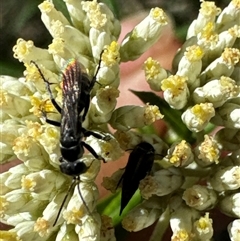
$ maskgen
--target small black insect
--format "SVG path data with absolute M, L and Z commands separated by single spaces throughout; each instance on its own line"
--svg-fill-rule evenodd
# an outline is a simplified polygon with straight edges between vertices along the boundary
M 121 206 L 120 211 L 120 215 L 138 188 L 140 181 L 145 178 L 148 173 L 150 172 L 153 165 L 155 153 L 155 151 L 152 145 L 146 142 L 141 142 L 136 146 L 130 154 L 128 160 L 128 162 L 125 168 L 125 171 L 119 181 L 117 187 L 122 182 Z
M 62 173 L 73 177 L 73 181 L 63 201 L 53 226 L 55 226 L 68 195 L 71 190 L 80 180 L 80 175 L 85 172 L 89 168 L 81 159 L 84 153 L 84 147 L 97 159 L 105 160 L 98 155 L 92 147 L 83 141 L 83 138 L 91 135 L 99 139 L 107 139 L 100 134 L 87 130 L 81 126 L 84 120 L 88 111 L 90 103 L 90 93 L 96 81 L 96 76 L 100 66 L 100 62 L 96 73 L 92 80 L 90 81 L 88 76 L 81 72 L 80 63 L 75 59 L 70 59 L 67 64 L 62 74 L 63 85 L 62 90 L 62 94 L 63 98 L 62 103 L 62 108 L 58 105 L 54 98 L 50 88 L 50 84 L 45 78 L 37 64 L 33 62 L 45 83 L 50 96 L 51 101 L 54 106 L 61 115 L 61 121 L 59 122 L 53 120 L 47 119 L 45 112 L 44 114 L 47 123 L 60 127 L 60 149 L 61 153 L 60 162 L 60 169 Z M 79 188 L 79 194 L 86 208 L 88 208 L 83 198 Z

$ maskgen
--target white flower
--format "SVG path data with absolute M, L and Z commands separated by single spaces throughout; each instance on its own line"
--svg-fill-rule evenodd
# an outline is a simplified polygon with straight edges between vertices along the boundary
M 240 238 L 240 219 L 237 219 L 235 220 L 228 225 L 228 231 L 231 241 L 238 241 Z
M 199 218 L 199 213 L 193 209 L 186 206 L 182 204 L 183 205 L 178 206 L 178 208 L 171 214 L 170 223 L 171 228 L 173 232 L 172 239 L 173 240 L 191 240 L 194 235 L 193 230 L 194 221 L 198 219 L 196 218 Z
M 240 11 L 239 0 L 232 0 L 227 7 L 224 8 L 222 12 L 219 16 L 217 20 L 217 26 L 220 32 L 226 29 L 227 28 L 229 28 L 229 23 L 231 27 L 232 26 L 236 24 L 237 24 L 240 16 Z
M 198 132 L 204 129 L 204 128 L 208 123 L 215 113 L 212 103 L 202 103 L 196 105 L 191 108 L 188 108 L 182 115 L 182 119 L 184 123 L 185 123 L 189 130 L 196 132 Z
M 168 150 L 168 155 L 163 159 L 168 162 L 174 166 L 177 167 L 181 166 L 182 167 L 189 165 L 193 160 L 194 157 L 192 152 L 191 147 L 185 140 L 183 140 L 179 143 L 174 143 Z
M 205 216 L 200 218 L 200 219 L 194 222 L 194 232 L 196 235 L 197 240 L 202 241 L 204 241 L 211 240 L 214 231 L 212 226 L 213 220 L 209 218 L 209 213 L 205 213 Z
M 155 60 L 153 60 L 150 56 L 144 63 L 144 68 L 146 80 L 152 90 L 159 91 L 161 90 L 161 84 L 162 80 L 167 78 L 168 76 L 168 74 L 166 70 L 160 66 L 159 62 Z
M 216 193 L 212 190 L 200 185 L 195 185 L 190 188 L 186 189 L 183 194 L 183 198 L 188 206 L 192 207 L 200 211 L 205 210 L 211 208 L 215 205 L 217 201 L 217 197 Z
M 234 70 L 234 66 L 239 62 L 240 56 L 240 50 L 236 48 L 225 48 L 221 56 L 216 59 L 211 63 L 207 66 L 207 67 L 200 75 L 200 79 L 203 84 L 207 81 L 213 78 L 219 78 L 222 76 L 230 77 Z
M 151 199 L 143 202 L 130 211 L 124 218 L 122 222 L 123 227 L 127 230 L 132 232 L 132 231 L 136 232 L 150 226 L 151 225 L 156 221 L 162 212 L 161 203 L 157 198 L 153 198 Z
M 192 45 L 192 46 L 187 47 L 183 57 L 181 59 L 178 64 L 178 69 L 176 75 L 185 77 L 187 82 L 190 89 L 195 88 L 197 87 L 197 83 L 199 83 L 199 81 L 197 79 L 201 71 L 202 67 L 202 60 L 204 53 L 200 46 L 196 45 Z
M 126 35 L 122 42 L 120 51 L 121 55 L 121 60 L 124 62 L 131 60 L 133 60 L 137 58 L 142 54 L 151 46 L 155 43 L 156 43 L 164 27 L 168 22 L 167 17 L 163 10 L 159 8 L 153 8 L 148 16 L 134 28 L 131 32 Z
M 119 130 L 126 131 L 132 128 L 137 128 L 152 124 L 154 122 L 159 119 L 163 118 L 157 106 L 148 104 L 145 106 L 126 106 L 120 107 L 114 111 L 111 118 L 110 123 L 112 127 Z
M 213 189 L 219 192 L 230 190 L 237 190 L 240 186 L 240 166 L 228 166 L 230 167 L 220 168 L 219 169 L 210 180 L 211 186 L 212 184 Z
M 215 79 L 210 81 L 202 87 L 196 88 L 193 93 L 193 99 L 195 103 L 211 102 L 215 108 L 222 106 L 226 101 L 230 99 L 238 96 L 240 92 L 240 88 L 233 79 L 229 78 L 230 77 L 221 76 L 220 79 Z
M 168 102 L 171 107 L 175 109 L 182 109 L 187 103 L 189 95 L 189 92 L 187 84 L 187 79 L 188 78 L 177 75 L 172 75 L 162 81 L 161 89 L 163 90 L 164 99 Z
M 221 211 L 226 214 L 230 216 L 231 216 L 235 217 L 240 218 L 240 193 L 236 193 L 225 197 L 224 199 L 220 201 L 219 206 Z
M 197 157 L 195 161 L 201 166 L 205 166 L 205 167 L 213 164 L 214 163 L 218 164 L 219 162 L 220 157 L 221 145 L 212 137 L 208 135 L 204 135 L 204 141 L 202 142 L 194 149 L 195 155 Z
M 163 196 L 173 192 L 173 191 L 178 189 L 183 183 L 183 178 L 179 170 L 173 167 L 171 168 L 165 169 L 154 172 L 154 175 L 145 177 L 144 179 L 140 181 L 139 187 L 141 194 L 144 199 L 149 199 L 152 195 Z
M 213 2 L 205 1 L 201 1 L 201 9 L 200 7 L 198 18 L 192 22 L 192 23 L 189 27 L 187 37 L 187 39 L 198 34 L 206 24 L 206 23 L 214 21 L 216 17 L 221 11 L 221 9 L 216 7 L 215 3 Z
M 239 97 L 235 99 L 229 101 L 219 108 L 217 110 L 215 115 L 212 119 L 211 122 L 215 124 L 220 126 L 224 126 L 233 129 L 240 129 L 240 106 L 238 102 L 239 102 L 240 98 Z

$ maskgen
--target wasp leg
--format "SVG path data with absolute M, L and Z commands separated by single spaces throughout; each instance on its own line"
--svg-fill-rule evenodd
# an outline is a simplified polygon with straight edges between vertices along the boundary
M 106 163 L 105 159 L 97 154 L 95 151 L 91 146 L 84 142 L 81 142 L 81 143 L 94 157 L 99 160 L 103 160 L 104 163 Z
M 94 137 L 101 140 L 107 141 L 111 140 L 111 137 L 109 135 L 105 135 L 101 134 L 88 130 L 87 130 L 84 128 L 82 128 L 82 131 L 84 135 L 84 137 L 88 137 L 92 135 Z
M 37 69 L 41 77 L 45 83 L 50 96 L 50 99 L 53 105 L 57 110 L 60 114 L 61 112 L 61 108 L 55 100 L 53 96 L 52 92 L 50 88 L 50 84 L 48 80 L 47 81 L 43 74 L 41 70 L 37 64 L 36 62 L 32 61 L 30 62 L 33 63 Z

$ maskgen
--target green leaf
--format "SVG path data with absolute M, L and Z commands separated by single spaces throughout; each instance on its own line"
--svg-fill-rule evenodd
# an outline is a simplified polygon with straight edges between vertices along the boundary
M 97 205 L 97 209 L 99 213 L 105 215 L 109 216 L 113 219 L 113 223 L 115 227 L 117 225 L 122 221 L 122 217 L 126 215 L 131 209 L 141 202 L 141 196 L 139 190 L 137 190 L 131 199 L 128 204 L 125 208 L 121 216 L 119 216 L 121 200 L 121 192 L 119 191 L 116 193 L 100 201 L 101 202 Z
M 173 130 L 178 135 L 179 139 L 183 139 L 190 143 L 194 143 L 196 141 L 193 137 L 192 133 L 185 125 L 182 121 L 181 117 L 182 113 L 181 111 L 172 109 L 165 100 L 158 96 L 152 92 L 139 91 L 129 90 L 145 103 L 149 103 L 149 104 L 158 106 L 161 112 L 164 116 L 164 119 L 168 125 L 170 125 Z

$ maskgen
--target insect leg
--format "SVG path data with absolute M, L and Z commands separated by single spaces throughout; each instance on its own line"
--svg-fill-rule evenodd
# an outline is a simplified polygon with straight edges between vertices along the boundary
M 94 137 L 101 140 L 108 141 L 112 138 L 108 135 L 102 135 L 98 133 L 88 130 L 87 130 L 84 128 L 82 128 L 82 131 L 84 135 L 84 137 L 88 137 L 92 135 Z
M 76 181 L 77 180 L 73 179 L 71 184 L 64 198 L 59 210 L 55 220 L 53 224 L 53 228 L 55 226 L 59 218 L 61 212 L 65 203 L 70 192 L 76 183 Z
M 99 160 L 103 160 L 104 164 L 106 162 L 104 158 L 98 155 L 95 151 L 91 146 L 84 142 L 81 142 L 81 145 L 83 145 L 95 158 Z
M 37 69 L 41 77 L 45 83 L 50 96 L 50 99 L 53 105 L 57 110 L 60 114 L 61 112 L 61 108 L 55 100 L 53 96 L 52 92 L 50 88 L 50 84 L 45 78 L 42 72 L 37 64 L 33 61 L 30 62 L 33 63 Z
M 61 123 L 57 121 L 51 120 L 47 118 L 46 112 L 42 110 L 43 118 L 44 116 L 45 122 L 47 122 L 49 124 L 59 127 L 61 126 Z

